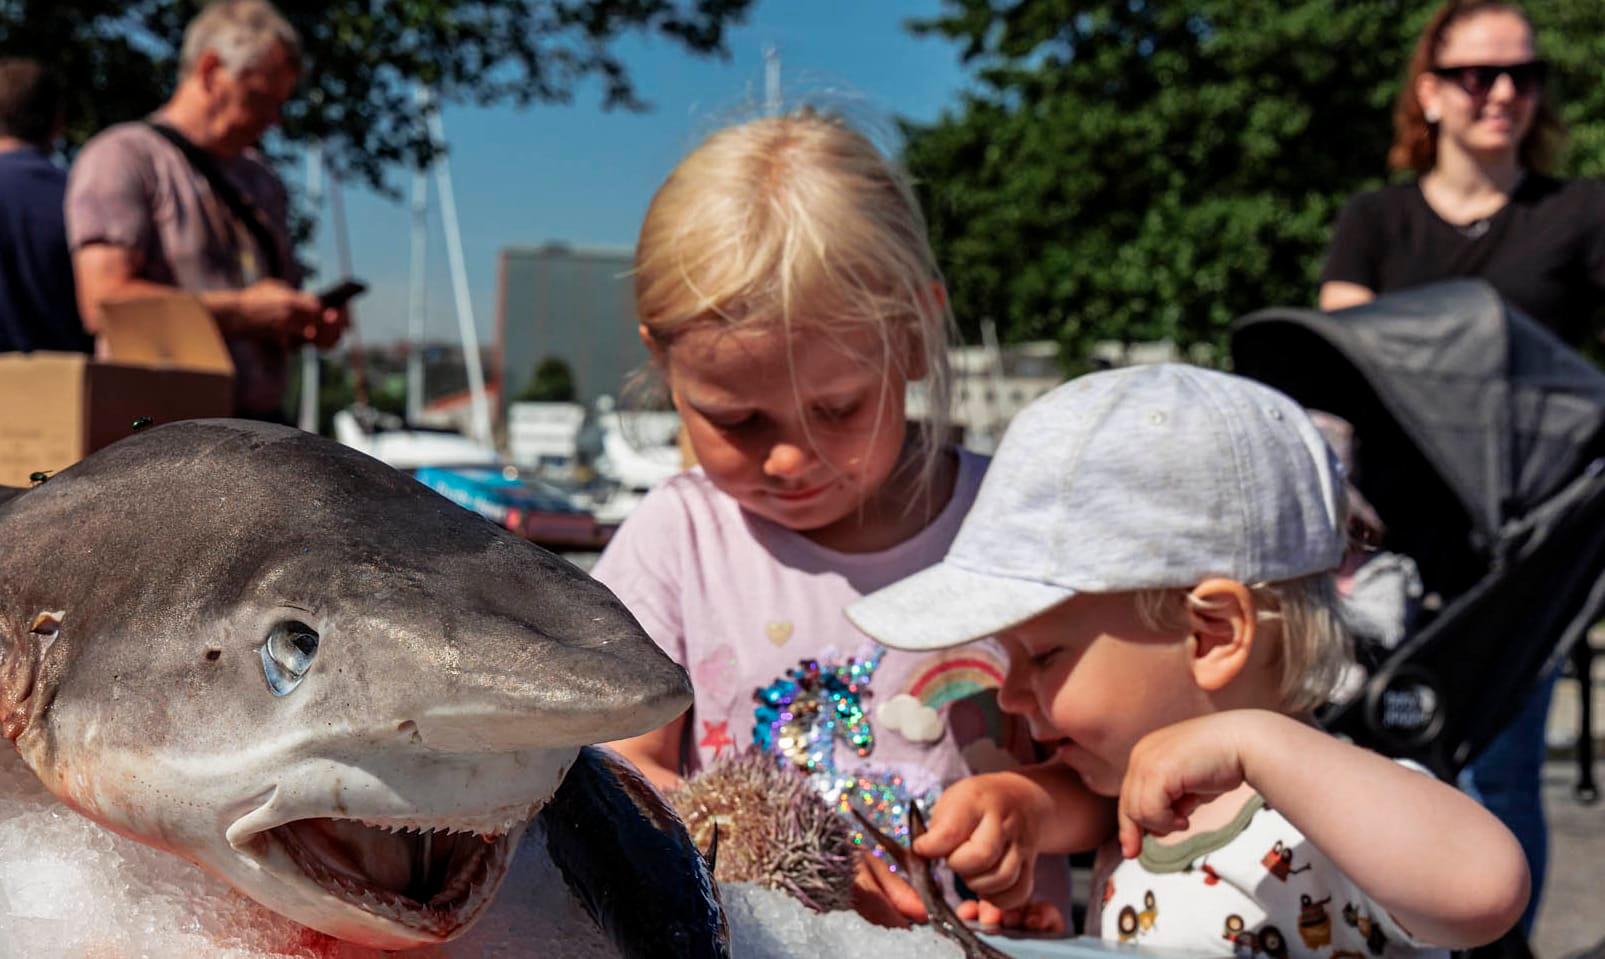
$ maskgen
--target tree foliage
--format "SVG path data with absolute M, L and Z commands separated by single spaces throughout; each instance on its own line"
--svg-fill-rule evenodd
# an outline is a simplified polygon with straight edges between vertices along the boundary
M 539 402 L 573 402 L 577 396 L 571 368 L 562 358 L 547 355 L 536 365 L 531 378 L 517 397 L 518 401 Z
M 598 79 L 607 107 L 643 107 L 624 65 L 610 47 L 619 36 L 632 32 L 661 35 L 698 54 L 722 53 L 725 27 L 743 16 L 753 0 L 281 0 L 276 4 L 303 36 L 306 67 L 299 96 L 286 106 L 283 131 L 292 140 L 324 140 L 336 175 L 353 173 L 380 187 L 387 167 L 428 158 L 430 148 L 412 98 L 415 82 L 433 86 L 441 100 L 480 104 L 567 101 L 584 80 Z M 109 124 L 144 116 L 163 102 L 174 85 L 183 30 L 204 0 L 0 0 L 0 53 L 43 58 L 62 73 L 69 95 L 69 144 L 77 144 Z
M 1171 340 L 1183 346 L 1221 344 L 1230 320 L 1265 305 L 1311 304 L 1333 219 L 1352 192 L 1383 183 L 1394 96 L 1415 38 L 1435 3 L 1363 0 L 947 0 L 941 16 L 911 26 L 958 42 L 976 77 L 960 108 L 929 125 L 908 127 L 906 160 L 917 182 L 960 322 L 971 335 L 981 318 L 993 318 L 1009 339 L 1058 338 L 1071 365 L 1078 365 L 1096 340 Z M 1565 171 L 1593 175 L 1605 171 L 1605 89 L 1596 80 L 1605 55 L 1605 5 L 1595 0 L 1547 0 L 1529 5 L 1573 139 Z

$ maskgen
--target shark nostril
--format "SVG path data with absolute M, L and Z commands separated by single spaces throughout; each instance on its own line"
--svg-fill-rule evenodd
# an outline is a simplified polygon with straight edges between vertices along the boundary
M 221 656 L 221 649 L 209 649 L 205 654 L 205 660 L 216 662 Z

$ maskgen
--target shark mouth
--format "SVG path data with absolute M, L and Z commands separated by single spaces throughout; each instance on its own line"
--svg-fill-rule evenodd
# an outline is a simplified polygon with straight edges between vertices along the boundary
M 429 937 L 444 940 L 465 929 L 491 901 L 508 869 L 514 848 L 533 809 L 513 817 L 494 821 L 427 821 L 314 818 L 295 820 L 269 829 L 264 836 L 279 846 L 307 880 L 329 895 L 377 917 L 394 922 Z

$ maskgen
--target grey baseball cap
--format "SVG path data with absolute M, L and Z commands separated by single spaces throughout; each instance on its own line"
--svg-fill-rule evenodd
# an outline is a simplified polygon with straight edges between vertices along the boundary
M 934 650 L 976 640 L 1023 622 L 1079 593 L 1193 586 L 1215 576 L 1247 583 L 1278 582 L 1334 569 L 1345 554 L 1346 534 L 1340 524 L 1343 483 L 1337 460 L 1303 409 L 1282 393 L 1241 377 L 1185 365 L 1159 364 L 1095 373 L 1072 380 L 1033 402 L 1012 421 L 965 521 L 942 562 L 850 604 L 846 614 L 862 630 L 887 646 L 909 650 Z

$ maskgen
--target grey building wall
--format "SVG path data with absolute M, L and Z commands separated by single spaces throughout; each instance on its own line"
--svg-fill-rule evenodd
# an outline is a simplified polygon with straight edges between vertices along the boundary
M 625 377 L 648 359 L 639 339 L 633 309 L 631 269 L 634 252 L 628 249 L 587 249 L 553 243 L 539 247 L 505 247 L 500 254 L 500 285 L 498 311 L 498 340 L 505 378 L 503 405 L 520 394 L 540 360 L 552 355 L 563 359 L 573 371 L 577 401 L 590 405 L 602 394 L 618 396 Z

